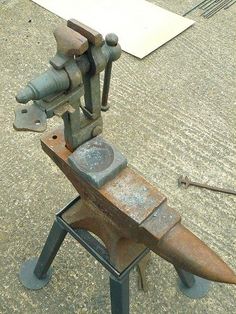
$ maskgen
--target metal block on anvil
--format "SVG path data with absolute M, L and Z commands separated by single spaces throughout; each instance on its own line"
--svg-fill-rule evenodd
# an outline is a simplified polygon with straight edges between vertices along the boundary
M 100 136 L 98 136 L 80 146 L 69 156 L 68 160 L 73 169 L 95 187 L 99 188 L 107 182 L 115 177 L 122 169 L 126 167 L 127 163 L 127 159 L 119 152 L 115 146 L 108 143 Z

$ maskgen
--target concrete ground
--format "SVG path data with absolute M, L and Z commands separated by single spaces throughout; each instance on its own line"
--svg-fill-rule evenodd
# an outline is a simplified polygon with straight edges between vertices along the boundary
M 235 27 L 236 4 L 229 10 L 224 10 L 209 20 L 201 18 L 199 11 L 194 11 L 190 16 L 197 21 L 195 25 L 141 61 L 125 53 L 114 66 L 112 86 L 110 98 L 111 110 L 104 115 L 104 136 L 116 144 L 127 157 L 130 164 L 156 185 L 167 195 L 170 205 L 181 213 L 183 223 L 218 253 L 236 271 L 236 197 L 191 187 L 187 191 L 177 186 L 178 175 L 184 174 L 197 181 L 204 182 L 214 185 L 236 189 L 235 108 L 235 77 L 236 69 L 235 46 L 236 42 Z M 1 77 L 0 82 L 1 99 L 0 108 L 1 142 L 0 215 L 1 219 L 0 240 L 0 313 L 110 313 L 108 275 L 99 264 L 68 235 L 54 263 L 54 273 L 51 281 L 44 289 L 37 291 L 27 291 L 18 280 L 19 267 L 24 260 L 39 254 L 53 221 L 55 212 L 77 194 L 59 170 L 40 148 L 40 134 L 13 131 L 12 124 L 14 118 L 15 94 L 28 80 L 46 69 L 48 59 L 56 52 L 52 31 L 62 20 L 58 17 L 27 0 L 0 0 L 1 45 L 0 60 Z M 152 253 L 152 259 L 148 271 L 148 292 L 144 293 L 137 290 L 137 273 L 133 271 L 130 278 L 131 313 L 236 313 L 236 287 L 228 285 L 214 283 L 208 295 L 201 300 L 192 300 L 182 295 L 176 288 L 176 274 L 172 266 Z M 181 14 L 198 1 L 159 1 L 154 2 L 177 13 Z M 49 130 L 62 122 L 58 119 L 49 120 Z

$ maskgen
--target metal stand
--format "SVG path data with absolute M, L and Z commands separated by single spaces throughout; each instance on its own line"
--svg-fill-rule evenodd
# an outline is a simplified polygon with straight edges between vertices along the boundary
M 129 312 L 129 272 L 122 280 L 111 275 L 110 276 L 110 290 L 111 306 L 112 314 L 128 314 Z
M 81 199 L 78 196 L 57 214 L 54 222 L 45 244 L 39 258 L 30 259 L 22 264 L 19 277 L 22 284 L 27 288 L 33 290 L 41 289 L 51 280 L 52 270 L 50 267 L 67 233 L 69 233 L 93 256 L 110 272 L 110 283 L 111 313 L 113 314 L 129 314 L 129 272 L 149 253 L 149 249 L 147 248 L 134 260 L 129 265 L 126 269 L 120 272 L 110 263 L 108 254 L 106 248 L 94 237 L 87 231 L 82 229 L 72 229 L 61 217 L 63 213 Z M 184 294 L 192 298 L 197 298 L 202 297 L 208 292 L 208 284 L 207 280 L 202 279 L 180 269 L 176 268 L 176 270 L 179 276 L 179 287 Z
M 176 267 L 175 268 L 179 277 L 177 281 L 177 283 L 178 287 L 183 294 L 190 298 L 195 299 L 203 298 L 208 292 L 210 288 L 210 281 L 207 280 L 192 274 Z
M 49 269 L 45 277 L 41 278 L 39 278 L 35 275 L 34 271 L 37 264 L 38 258 L 35 257 L 26 261 L 22 264 L 20 269 L 19 278 L 22 284 L 28 289 L 33 290 L 37 290 L 42 288 L 47 285 L 51 278 L 52 274 L 52 268 Z
M 52 269 L 50 267 L 67 233 L 67 232 L 58 222 L 56 218 L 55 220 L 49 234 L 46 242 L 39 258 L 35 258 L 28 260 L 22 264 L 20 271 L 20 280 L 25 287 L 29 289 L 36 290 L 43 288 L 50 281 L 52 273 Z

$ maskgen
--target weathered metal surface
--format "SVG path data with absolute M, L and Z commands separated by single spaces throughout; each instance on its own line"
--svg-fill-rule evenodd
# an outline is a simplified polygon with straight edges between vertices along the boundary
M 152 238 L 155 234 L 156 240 L 160 240 L 166 233 L 167 232 L 178 223 L 181 221 L 181 218 L 177 211 L 174 210 L 167 206 L 167 205 L 166 201 L 165 203 L 161 204 L 145 221 L 141 223 L 140 228 L 142 228 L 151 235 Z
M 106 185 L 101 188 L 100 190 L 102 194 L 108 200 L 137 223 L 139 224 L 143 221 L 155 211 L 166 199 L 164 195 L 158 191 L 141 176 L 137 176 L 135 172 L 131 168 L 126 168 L 113 180 Z
M 15 110 L 15 120 L 13 125 L 16 130 L 33 130 L 36 132 L 42 132 L 46 130 L 47 126 L 47 118 L 45 112 L 43 111 L 34 104 L 30 105 L 32 106 L 18 106 Z
M 142 177 L 137 175 L 133 170 L 127 167 L 120 172 L 115 178 L 98 190 L 77 174 L 68 164 L 68 157 L 72 154 L 65 146 L 63 131 L 63 129 L 59 129 L 43 138 L 41 142 L 43 149 L 57 164 L 61 168 L 63 172 L 65 171 L 69 179 L 76 188 L 80 190 L 80 195 L 93 201 L 96 201 L 96 205 L 109 217 L 110 217 L 119 224 L 128 223 L 131 230 L 135 235 L 137 225 L 147 218 L 150 215 L 166 200 L 166 197 L 149 183 Z
M 77 32 L 68 27 L 64 25 L 61 25 L 55 29 L 54 34 L 57 44 L 57 50 L 58 54 L 62 54 L 66 56 L 70 56 L 72 57 L 81 55 L 87 51 L 89 47 L 87 38 L 86 38 Z
M 89 42 L 97 47 L 100 47 L 103 43 L 104 41 L 102 35 L 98 32 L 94 30 L 80 22 L 74 19 L 71 19 L 67 21 L 67 26 L 74 30 L 75 31 L 81 34 L 88 39 Z
M 97 188 L 101 187 L 107 182 L 114 178 L 119 172 L 127 166 L 127 159 L 112 145 L 106 142 L 101 136 L 98 136 L 93 139 L 83 144 L 76 149 L 70 156 L 68 160 L 73 169 L 86 180 Z
M 132 261 L 136 259 L 145 248 L 144 244 L 135 242 L 124 236 L 122 229 L 119 225 L 115 224 L 112 220 L 107 217 L 100 211 L 96 205 L 87 199 L 82 198 L 81 200 L 63 214 L 62 217 L 64 220 L 74 228 L 81 228 L 89 231 L 99 237 L 102 241 L 106 247 L 109 254 L 109 258 L 111 263 L 117 270 L 121 271 L 125 270 Z
M 199 276 L 209 280 L 230 283 L 236 283 L 236 277 L 232 270 L 224 263 L 220 257 L 216 254 L 199 239 L 181 224 L 179 215 L 165 204 L 166 198 L 154 187 L 127 166 L 119 175 L 100 189 L 97 189 L 88 184 L 82 177 L 75 173 L 68 163 L 68 158 L 71 153 L 65 146 L 63 138 L 63 134 L 60 130 L 46 136 L 42 140 L 42 146 L 44 150 L 61 169 L 77 190 L 85 202 L 84 209 L 85 216 L 88 207 L 93 209 L 93 214 L 101 216 L 100 220 L 90 220 L 82 219 L 85 228 L 94 228 L 104 242 L 105 243 L 121 243 L 123 242 L 113 240 L 118 237 L 126 239 L 123 243 L 125 244 L 123 249 L 124 255 L 128 252 L 128 248 L 133 246 L 127 242 L 141 244 L 151 249 L 151 250 L 176 266 Z M 118 259 L 119 254 L 117 249 L 113 249 L 115 260 Z M 117 248 L 120 246 L 114 245 L 113 248 Z M 107 232 L 106 225 L 110 228 Z
M 184 176 L 180 176 L 178 180 L 179 185 L 180 184 L 183 184 L 184 187 L 187 188 L 191 185 L 194 186 L 207 189 L 210 190 L 219 192 L 223 193 L 236 195 L 236 191 L 235 191 L 231 189 L 219 188 L 220 187 L 211 186 L 207 184 L 198 183 L 190 180 L 187 176 L 183 177 Z
M 55 114 L 62 116 L 64 123 L 65 140 L 68 148 L 73 151 L 80 145 L 96 136 L 102 132 L 101 102 L 100 87 L 100 73 L 106 68 L 104 87 L 104 92 L 106 104 L 109 90 L 112 62 L 116 61 L 121 55 L 121 49 L 118 43 L 118 38 L 113 34 L 107 36 L 105 42 L 99 33 L 84 25 L 74 20 L 69 20 L 68 26 L 64 25 L 60 26 L 53 32 L 57 43 L 57 54 L 50 60 L 51 68 L 32 81 L 22 90 L 16 96 L 17 101 L 24 104 L 31 100 L 34 100 L 34 104 L 45 111 L 47 118 L 51 118 Z M 81 105 L 81 97 L 84 97 L 84 106 Z M 23 125 L 20 129 L 29 129 Z M 30 129 L 36 131 L 35 126 Z
M 58 106 L 54 111 L 54 114 L 60 117 L 62 117 L 65 113 L 69 112 L 70 113 L 74 113 L 75 111 L 75 109 L 68 103 L 63 104 L 62 106 Z
M 60 93 L 69 89 L 70 81 L 67 74 L 64 70 L 55 70 L 53 67 L 39 76 L 28 83 L 26 87 L 18 92 L 16 99 L 19 103 L 26 103 L 32 100 L 38 100 L 46 98 L 46 97 L 56 93 Z
M 162 237 L 156 246 L 150 247 L 154 252 L 158 254 L 159 252 L 164 255 L 167 260 L 173 264 L 187 271 L 212 281 L 223 282 L 227 283 L 236 284 L 236 277 L 234 273 L 219 256 L 197 237 L 181 224 L 176 224 L 173 228 Z
M 113 57 L 111 60 L 108 60 L 105 70 L 104 78 L 103 91 L 102 98 L 101 109 L 102 111 L 106 111 L 109 109 L 108 100 L 111 76 L 112 66 Z M 116 47 L 118 43 L 118 37 L 114 34 L 108 34 L 105 39 L 108 46 L 112 47 Z

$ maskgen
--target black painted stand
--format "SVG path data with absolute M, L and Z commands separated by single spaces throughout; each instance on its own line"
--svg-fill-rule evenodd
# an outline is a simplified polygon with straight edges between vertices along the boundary
M 94 237 L 87 231 L 82 229 L 73 229 L 62 219 L 61 215 L 72 206 L 79 201 L 80 197 L 77 197 L 56 215 L 56 217 L 45 244 L 39 258 L 35 258 L 28 260 L 22 264 L 19 275 L 21 283 L 27 288 L 33 290 L 41 289 L 50 281 L 52 273 L 52 268 L 50 267 L 67 233 L 69 233 L 92 255 L 110 272 L 110 284 L 111 310 L 112 314 L 129 314 L 129 273 L 139 262 L 145 255 L 149 253 L 149 248 L 145 249 L 124 271 L 120 272 L 111 265 L 106 248 Z M 196 298 L 203 297 L 207 292 L 209 288 L 209 282 L 192 274 L 177 268 L 176 270 L 179 276 L 179 288 L 184 294 L 192 298 Z
M 176 267 L 175 268 L 179 277 L 177 283 L 179 288 L 181 292 L 190 298 L 195 299 L 201 298 L 205 296 L 208 292 L 210 288 L 210 284 L 211 282 L 205 279 L 192 274 Z

